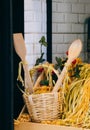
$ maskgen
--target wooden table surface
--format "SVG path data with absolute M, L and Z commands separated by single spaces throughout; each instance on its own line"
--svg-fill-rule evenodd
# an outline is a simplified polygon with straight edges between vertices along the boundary
M 71 127 L 62 126 L 56 125 L 51 125 L 45 124 L 35 123 L 27 122 L 23 122 L 25 123 L 21 123 L 14 126 L 14 130 L 90 130 L 90 129 L 79 128 Z

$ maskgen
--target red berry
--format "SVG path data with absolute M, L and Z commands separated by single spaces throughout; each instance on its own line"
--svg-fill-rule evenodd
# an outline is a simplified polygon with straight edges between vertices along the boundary
M 72 64 L 76 64 L 76 59 L 72 61 Z
M 52 71 L 52 75 L 56 74 L 54 73 L 56 72 Z
M 68 51 L 67 50 L 66 55 L 68 55 Z
M 42 68 L 38 68 L 38 72 L 42 72 L 44 69 Z

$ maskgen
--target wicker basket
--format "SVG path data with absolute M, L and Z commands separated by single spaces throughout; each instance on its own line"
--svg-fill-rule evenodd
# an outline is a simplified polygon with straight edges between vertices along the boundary
M 60 118 L 62 112 L 63 106 L 62 108 L 63 104 L 63 97 L 62 90 L 61 88 L 59 92 L 54 92 L 54 93 L 50 91 L 45 93 L 35 94 L 36 93 L 27 96 L 26 94 L 23 95 L 25 102 L 26 105 L 30 116 L 32 121 L 35 122 L 40 122 L 44 120 L 54 120 Z M 59 73 L 58 75 L 58 71 L 57 71 L 53 68 L 52 64 L 47 63 L 37 66 L 36 67 L 37 70 L 37 67 L 42 68 L 42 66 L 45 70 L 44 69 L 45 73 L 47 69 L 47 73 L 46 75 L 48 80 L 51 81 L 50 76 L 50 75 L 52 72 L 53 70 L 54 72 L 57 76 L 58 78 Z M 43 75 L 43 71 L 38 77 L 35 82 L 33 89 L 35 90 L 35 88 L 39 88 L 39 85 L 42 78 L 44 78 Z M 49 77 L 47 76 L 48 74 L 49 76 Z M 51 83 L 50 86 L 52 86 Z
M 40 122 L 44 120 L 52 120 L 60 118 L 60 116 L 62 112 L 62 108 L 63 102 L 62 93 L 55 92 L 57 93 L 48 93 L 38 94 L 34 95 L 34 94 L 28 96 L 24 95 L 23 95 L 26 105 L 32 121 L 36 122 Z

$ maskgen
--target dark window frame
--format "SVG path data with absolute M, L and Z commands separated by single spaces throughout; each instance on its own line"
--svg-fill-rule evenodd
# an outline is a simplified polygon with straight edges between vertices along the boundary
M 24 24 L 24 7 L 23 8 L 22 6 L 23 12 L 22 18 L 21 16 L 19 13 L 20 6 L 19 6 L 16 5 L 18 4 L 20 5 L 20 2 L 23 2 L 21 5 L 24 6 L 23 4 L 24 2 L 24 0 L 11 0 L 5 1 L 7 0 L 1 0 L 0 5 L 0 14 L 1 18 L 0 23 L 0 54 L 1 52 L 0 59 L 0 73 L 1 77 L 0 82 L 0 107 L 0 118 L 1 116 L 0 129 L 6 130 L 5 129 L 9 130 L 13 130 L 14 129 L 13 122 L 14 113 L 13 102 L 14 101 L 13 96 L 13 91 L 15 86 L 16 88 L 16 84 L 14 80 L 15 78 L 16 80 L 16 76 L 12 73 L 16 73 L 13 70 L 18 68 L 14 68 L 15 63 L 14 60 L 18 61 L 17 62 L 16 64 L 18 64 L 19 58 L 13 59 L 18 56 L 15 56 L 14 58 L 13 38 L 12 37 L 13 33 L 20 32 L 22 32 L 24 36 L 24 25 L 21 27 L 16 25 L 21 22 L 19 21 L 21 20 L 23 23 L 21 24 Z M 46 0 L 47 4 L 47 42 L 49 43 L 47 49 L 47 60 L 50 62 L 52 62 L 52 0 Z M 23 17 L 23 22 L 21 19 L 18 18 L 21 17 L 22 19 Z
M 48 45 L 47 50 L 47 61 L 52 62 L 52 0 L 46 0 L 47 4 L 47 41 Z

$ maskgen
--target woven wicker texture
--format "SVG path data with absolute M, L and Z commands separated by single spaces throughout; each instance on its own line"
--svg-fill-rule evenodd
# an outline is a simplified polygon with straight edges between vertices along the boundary
M 45 120 L 52 120 L 60 118 L 60 114 L 62 113 L 62 103 L 63 105 L 62 101 L 63 103 L 62 97 L 62 93 L 54 92 L 56 93 L 46 93 L 33 95 L 33 94 L 28 96 L 28 98 L 25 94 L 24 97 L 24 99 L 26 103 L 28 111 L 32 120 L 32 121 L 36 122 L 39 122 Z

